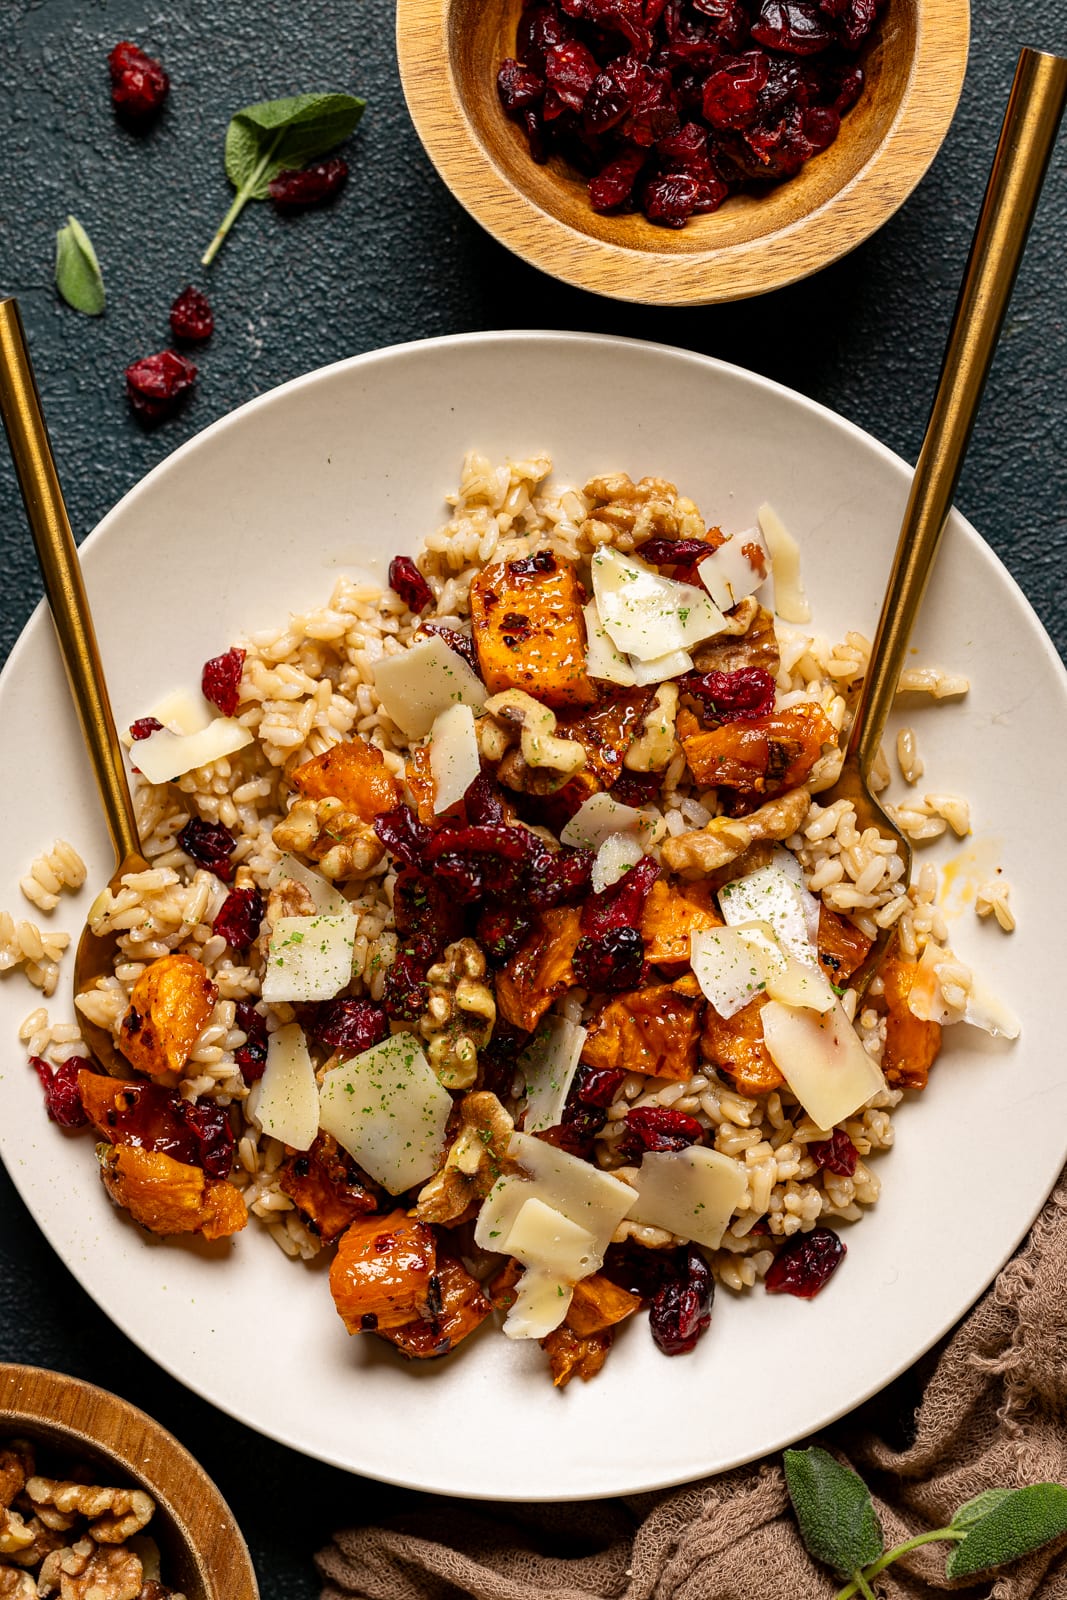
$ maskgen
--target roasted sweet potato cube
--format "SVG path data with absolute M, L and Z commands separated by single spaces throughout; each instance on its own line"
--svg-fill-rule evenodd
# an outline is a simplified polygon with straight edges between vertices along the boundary
M 640 930 L 645 943 L 646 960 L 657 964 L 688 963 L 690 959 L 690 939 L 693 932 L 722 925 L 712 890 L 705 882 L 669 882 L 661 877 L 653 886 L 645 903 Z
M 330 1288 L 338 1312 L 350 1332 L 399 1327 L 426 1313 L 430 1304 L 431 1280 L 436 1269 L 436 1240 L 431 1227 L 411 1219 L 398 1209 L 384 1216 L 375 1216 L 353 1222 L 342 1236 L 330 1272 Z
M 208 1178 L 200 1168 L 182 1163 L 165 1154 L 127 1145 L 100 1147 L 99 1156 L 103 1183 L 113 1201 L 131 1214 L 135 1221 L 155 1234 L 201 1233 L 209 1241 L 233 1234 L 245 1226 L 248 1214 L 243 1195 L 226 1180 Z
M 677 992 L 671 984 L 660 984 L 620 995 L 607 1002 L 590 1024 L 581 1059 L 596 1068 L 622 1067 L 629 1071 L 685 1082 L 696 1070 L 702 1006 L 699 1000 Z
M 576 983 L 571 962 L 580 937 L 580 911 L 576 908 L 553 908 L 540 913 L 537 926 L 496 978 L 496 993 L 498 1008 L 505 1021 L 531 1032 L 549 1006 Z
M 446 1355 L 481 1324 L 493 1308 L 478 1283 L 457 1260 L 439 1253 L 436 1271 L 431 1280 L 428 1314 L 397 1327 L 379 1329 L 380 1336 L 392 1343 L 406 1356 L 413 1359 L 426 1359 Z
M 589 1337 L 621 1322 L 641 1307 L 640 1298 L 602 1276 L 595 1273 L 574 1285 L 572 1301 L 565 1320 L 566 1325 L 580 1337 Z
M 731 1079 L 739 1093 L 746 1095 L 759 1095 L 781 1087 L 784 1081 L 765 1046 L 761 1013 L 767 997 L 760 995 L 726 1021 L 710 1005 L 707 1009 L 704 1030 L 701 1042 L 703 1055 Z
M 431 765 L 429 744 L 418 747 L 411 752 L 406 763 L 405 779 L 415 801 L 418 818 L 423 824 L 432 825 L 437 820 L 434 806 L 436 790 Z
M 599 1372 L 605 1361 L 613 1339 L 611 1327 L 585 1337 L 577 1335 L 565 1322 L 539 1342 L 547 1353 L 554 1386 L 564 1388 L 574 1375 L 588 1381 Z
M 219 991 L 200 962 L 188 954 L 172 953 L 153 962 L 138 978 L 131 994 L 129 1008 L 121 1021 L 118 1047 L 137 1070 L 151 1077 L 180 1074 L 215 1005 Z
M 342 802 L 346 810 L 367 822 L 395 807 L 399 801 L 399 786 L 388 769 L 381 751 L 364 739 L 358 737 L 339 743 L 295 769 L 291 775 L 292 784 L 304 798 L 319 799 L 334 798 Z
M 82 1068 L 78 1073 L 78 1090 L 80 1100 L 91 1125 L 101 1136 L 110 1142 L 117 1142 L 115 1127 L 118 1120 L 118 1109 L 123 1103 L 122 1096 L 135 1095 L 145 1086 L 141 1080 L 124 1080 Z
M 714 671 L 727 672 L 755 668 L 765 670 L 776 679 L 780 668 L 780 657 L 778 641 L 771 612 L 761 606 L 757 609 L 745 635 L 720 635 L 699 646 L 694 653 L 694 665 L 701 674 Z
M 873 941 L 852 923 L 820 903 L 817 945 L 820 963 L 833 983 L 841 986 L 865 960 Z
M 655 691 L 651 688 L 622 689 L 601 699 L 598 704 L 587 710 L 565 714 L 558 719 L 558 736 L 580 742 L 586 751 L 587 763 L 579 778 L 587 775 L 591 778 L 590 793 L 597 788 L 610 789 L 621 776 L 625 754 L 640 731 Z
M 515 1302 L 517 1286 L 525 1269 L 515 1258 L 508 1258 L 502 1267 L 487 1281 L 486 1290 L 494 1309 L 505 1312 L 509 1310 Z
M 908 999 L 919 969 L 918 964 L 892 956 L 881 967 L 886 1009 L 886 1039 L 882 1062 L 883 1073 L 891 1087 L 921 1089 L 926 1086 L 930 1069 L 941 1048 L 942 1029 L 940 1023 L 919 1019 L 909 1010 Z
M 355 1219 L 374 1213 L 378 1204 L 378 1193 L 369 1180 L 329 1134 L 320 1131 L 307 1152 L 295 1152 L 286 1159 L 279 1171 L 279 1185 L 324 1242 L 333 1242 Z
M 692 774 L 701 788 L 726 787 L 745 795 L 770 796 L 801 785 L 810 774 L 825 745 L 836 743 L 836 730 L 821 708 L 813 704 L 795 706 L 745 722 L 728 722 L 710 730 L 702 730 L 693 715 L 685 709 L 678 714 L 677 729 Z
M 586 670 L 582 599 L 574 567 L 545 550 L 528 557 L 487 567 L 471 582 L 470 597 L 473 631 L 481 674 L 491 696 L 510 688 L 522 689 L 543 703 L 556 708 L 593 705 L 597 699 L 596 689 Z

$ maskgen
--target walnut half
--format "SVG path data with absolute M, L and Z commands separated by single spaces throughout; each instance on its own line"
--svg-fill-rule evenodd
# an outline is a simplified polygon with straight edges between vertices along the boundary
M 477 1091 L 464 1097 L 460 1105 L 461 1126 L 438 1173 L 428 1181 L 418 1196 L 415 1212 L 420 1221 L 446 1225 L 462 1217 L 471 1203 L 484 1199 L 501 1173 L 513 1129 L 512 1119 L 494 1094 L 487 1091 Z
M 44 1520 L 47 1509 L 52 1508 L 63 1516 L 82 1515 L 88 1520 L 88 1533 L 97 1543 L 118 1544 L 138 1533 L 147 1525 L 155 1510 L 154 1500 L 145 1491 L 91 1486 L 78 1482 L 33 1476 L 26 1483 L 26 1494 Z
M 470 1088 L 477 1076 L 477 1053 L 489 1040 L 496 1018 L 496 1003 L 492 988 L 485 982 L 486 964 L 484 954 L 472 938 L 464 938 L 446 947 L 442 960 L 429 968 L 427 975 L 429 995 L 427 1009 L 417 1027 L 427 1043 L 427 1057 L 443 1086 L 449 1089 Z
M 810 794 L 806 788 L 798 788 L 772 800 L 747 817 L 739 818 L 716 817 L 703 829 L 688 831 L 665 840 L 662 849 L 663 860 L 670 869 L 691 877 L 709 874 L 735 860 L 756 842 L 784 840 L 794 834 L 801 825 L 810 805 Z

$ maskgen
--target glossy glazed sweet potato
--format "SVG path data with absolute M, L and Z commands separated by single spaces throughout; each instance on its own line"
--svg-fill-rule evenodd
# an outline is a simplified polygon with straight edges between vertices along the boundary
M 436 1269 L 436 1239 L 431 1227 L 410 1219 L 399 1209 L 385 1215 L 354 1221 L 342 1236 L 330 1272 L 330 1288 L 338 1312 L 350 1333 L 399 1327 L 424 1313 L 429 1305 L 431 1280 Z
M 431 768 L 429 744 L 415 748 L 409 755 L 406 764 L 405 779 L 415 801 L 419 821 L 429 826 L 436 822 L 436 814 L 434 809 L 435 793 L 435 783 Z
M 335 798 L 343 803 L 345 809 L 367 822 L 395 807 L 399 801 L 399 786 L 389 771 L 380 749 L 358 736 L 339 743 L 295 769 L 291 775 L 291 782 L 302 796 L 313 799 Z
M 506 1021 L 527 1031 L 532 1031 L 548 1007 L 575 983 L 572 958 L 581 934 L 579 909 L 567 907 L 550 909 L 540 913 L 537 926 L 496 978 L 497 1008 Z
M 378 1204 L 378 1194 L 366 1177 L 331 1135 L 320 1131 L 308 1151 L 291 1153 L 279 1170 L 279 1186 L 292 1200 L 308 1224 L 325 1242 L 332 1242 L 356 1219 L 374 1213 Z
M 102 1180 L 112 1200 L 149 1231 L 162 1235 L 200 1232 L 208 1241 L 231 1235 L 246 1226 L 248 1215 L 245 1202 L 240 1192 L 224 1179 L 208 1179 L 199 1167 L 187 1165 L 159 1152 L 151 1152 L 137 1146 L 111 1145 L 98 1148 Z
M 479 1326 L 494 1308 L 478 1283 L 456 1259 L 439 1253 L 436 1270 L 430 1283 L 430 1298 L 426 1314 L 397 1327 L 379 1329 L 380 1336 L 396 1346 L 406 1357 L 413 1359 L 427 1359 L 446 1355 Z
M 118 1047 L 135 1068 L 151 1078 L 181 1073 L 200 1034 L 212 1012 L 219 992 L 202 964 L 190 955 L 174 952 L 151 963 L 134 984 L 129 1007 L 120 1025 Z
M 640 1298 L 601 1275 L 596 1273 L 576 1283 L 565 1323 L 578 1337 L 589 1337 L 623 1321 L 641 1307 Z
M 764 1043 L 761 1013 L 767 997 L 761 995 L 725 1021 L 710 1004 L 707 1009 L 701 1047 L 703 1056 L 721 1070 L 733 1083 L 741 1095 L 758 1095 L 779 1088 L 784 1081 Z
M 645 904 L 640 930 L 645 943 L 645 958 L 655 964 L 689 963 L 690 958 L 690 939 L 693 932 L 722 925 L 711 887 L 705 882 L 677 882 L 661 878 L 653 885 Z
M 865 960 L 873 941 L 852 923 L 820 903 L 817 945 L 820 963 L 833 983 L 841 986 Z
M 812 704 L 796 706 L 745 722 L 731 722 L 704 731 L 690 711 L 684 710 L 678 713 L 677 728 L 691 772 L 701 789 L 720 787 L 733 789 L 744 795 L 770 796 L 798 786 L 809 776 L 825 745 L 836 742 L 834 727 L 822 709 Z
M 480 670 L 490 696 L 511 688 L 522 689 L 546 705 L 556 708 L 593 705 L 597 698 L 596 688 L 586 672 L 582 600 L 575 568 L 543 550 L 527 558 L 489 566 L 476 576 L 469 589 L 472 623 Z
M 908 999 L 919 965 L 892 955 L 881 967 L 886 1009 L 886 1040 L 881 1067 L 888 1083 L 895 1088 L 924 1089 L 928 1080 L 929 1071 L 941 1048 L 942 1030 L 941 1024 L 916 1018 L 908 1007 Z
M 574 1375 L 588 1381 L 601 1370 L 613 1340 L 613 1331 L 609 1328 L 587 1336 L 579 1336 L 565 1322 L 539 1342 L 548 1355 L 554 1387 L 564 1388 Z
M 677 991 L 672 984 L 658 984 L 617 996 L 606 1003 L 590 1024 L 581 1060 L 597 1068 L 615 1068 L 685 1082 L 696 1070 L 702 1006 L 698 998 Z

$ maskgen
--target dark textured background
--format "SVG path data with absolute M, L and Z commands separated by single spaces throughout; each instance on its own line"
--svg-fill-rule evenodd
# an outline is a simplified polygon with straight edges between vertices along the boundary
M 436 178 L 407 119 L 395 67 L 390 0 L 290 0 L 274 8 L 249 0 L 174 0 L 166 9 L 127 0 L 0 0 L 0 290 L 20 297 L 74 528 L 80 537 L 168 451 L 237 404 L 315 366 L 399 340 L 494 327 L 542 327 L 623 333 L 683 345 L 758 370 L 828 404 L 914 460 L 1017 54 L 1022 43 L 1062 51 L 1067 47 L 1064 0 L 984 0 L 975 9 L 970 70 L 954 126 L 930 173 L 898 215 L 853 256 L 799 287 L 740 305 L 690 310 L 632 308 L 565 288 L 516 262 L 468 220 Z M 170 1425 L 219 1482 L 249 1538 L 266 1600 L 311 1596 L 317 1590 L 310 1555 L 335 1524 L 368 1516 L 403 1497 L 314 1464 L 249 1433 L 176 1385 L 118 1334 L 64 1270 L 0 1171 L 0 1356 L 70 1371 L 117 1390 Z M 1065 422 L 1067 198 L 1062 140 L 1018 285 L 957 499 L 1018 579 L 1062 652 L 1067 644 L 1067 603 L 1057 571 L 1065 528 Z M 206 280 L 197 261 L 230 201 L 220 155 L 230 112 L 257 99 L 321 88 L 361 92 L 369 109 L 348 150 L 352 178 L 336 206 L 288 221 L 250 205 Z M 168 303 L 190 278 L 209 287 L 219 330 L 201 360 L 201 382 L 187 411 L 154 433 L 143 432 L 127 414 L 121 372 L 133 358 L 166 345 Z M 154 131 L 137 138 L 115 124 L 108 99 L 104 55 L 125 36 L 163 58 L 173 81 L 168 108 Z M 0 446 L 0 661 L 41 593 L 6 453 Z M 58 302 L 52 284 L 54 232 L 70 211 L 89 229 L 104 268 L 110 304 L 103 319 L 85 319 Z M 900 1427 L 916 1391 L 914 1374 L 879 1403 L 887 1427 Z M 235 1306 L 233 1338 L 250 1349 L 270 1331 L 244 1324 Z

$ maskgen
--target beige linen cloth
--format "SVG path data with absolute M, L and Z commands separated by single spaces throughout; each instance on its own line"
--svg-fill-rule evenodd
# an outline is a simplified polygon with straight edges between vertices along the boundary
M 820 1600 L 833 1595 L 839 1585 L 806 1555 L 790 1513 L 779 1456 L 690 1486 L 621 1499 L 559 1506 L 475 1504 L 395 1492 L 399 1510 L 380 1524 L 343 1530 L 317 1558 L 328 1600 L 633 1600 Z M 888 1546 L 948 1521 L 957 1506 L 984 1489 L 1049 1479 L 1067 1484 L 1067 1170 L 1025 1244 L 936 1355 L 917 1403 L 913 1441 L 899 1450 L 881 1438 L 877 1418 L 887 1412 L 885 1396 L 829 1429 L 820 1441 L 858 1469 L 873 1490 Z M 948 1584 L 944 1575 L 945 1543 L 922 1547 L 877 1580 L 880 1595 L 911 1600 L 946 1588 L 996 1600 L 1067 1600 L 1067 1540 L 1063 1539 L 993 1577 Z M 505 1422 L 496 1447 L 509 1449 Z

